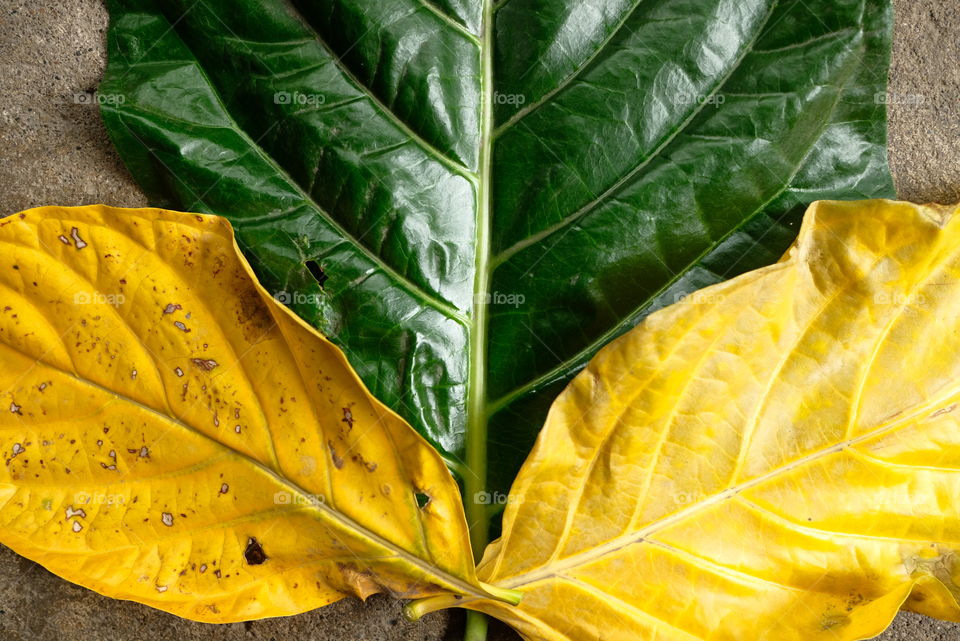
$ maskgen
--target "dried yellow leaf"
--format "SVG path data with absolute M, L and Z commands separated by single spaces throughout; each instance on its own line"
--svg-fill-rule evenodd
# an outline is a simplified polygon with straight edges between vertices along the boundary
M 518 609 L 487 601 L 459 602 L 509 621 L 529 640 L 680 641 L 843 641 L 868 638 L 882 632 L 900 607 L 941 618 L 960 620 L 960 317 L 960 217 L 958 209 L 883 201 L 821 202 L 809 208 L 797 244 L 782 262 L 707 289 L 649 317 L 643 324 L 603 350 L 556 401 L 540 439 L 512 489 L 501 539 L 490 546 L 478 572 L 482 580 L 525 593 Z M 452 599 L 439 597 L 414 604 L 415 613 L 452 604 Z
M 0 542 L 65 578 L 113 597 L 132 599 L 195 620 L 222 622 L 292 614 L 327 604 L 347 594 L 366 595 L 384 590 L 406 598 L 446 593 L 480 596 L 458 489 L 437 453 L 398 417 L 370 396 L 339 350 L 279 304 L 256 283 L 224 219 L 152 209 L 130 210 L 96 207 L 35 209 L 0 220 L 0 410 Z

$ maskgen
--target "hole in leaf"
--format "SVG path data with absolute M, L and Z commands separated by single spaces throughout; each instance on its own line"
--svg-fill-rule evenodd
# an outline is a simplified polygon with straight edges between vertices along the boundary
M 263 549 L 262 545 L 254 537 L 250 537 L 246 548 L 244 552 L 245 561 L 250 565 L 259 565 L 264 563 L 268 558 Z
M 418 508 L 423 508 L 431 501 L 431 497 L 425 493 L 419 491 L 415 493 L 415 497 L 417 502 Z
M 307 260 L 304 264 L 318 283 L 321 288 L 323 289 L 325 282 L 329 279 L 320 265 L 315 260 Z

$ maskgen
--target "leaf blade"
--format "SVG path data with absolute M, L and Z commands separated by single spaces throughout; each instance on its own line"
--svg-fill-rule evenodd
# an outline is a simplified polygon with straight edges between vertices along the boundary
M 366 391 L 340 351 L 277 302 L 254 281 L 224 219 L 156 210 L 126 210 L 98 207 L 33 209 L 0 222 L 5 264 L 0 279 L 5 301 L 0 327 L 4 396 L 11 408 L 0 415 L 0 448 L 8 457 L 0 477 L 2 542 L 71 580 L 111 596 L 132 599 L 196 620 L 224 622 L 298 613 L 352 594 L 470 591 L 477 587 L 458 489 L 434 449 Z M 417 494 L 428 496 L 427 505 L 418 505 Z
M 518 610 L 475 602 L 470 605 L 511 622 L 531 639 L 576 639 L 602 633 L 613 639 L 705 639 L 709 638 L 858 639 L 879 634 L 904 602 L 909 609 L 951 620 L 960 619 L 960 589 L 955 583 L 958 515 L 943 498 L 956 492 L 960 459 L 954 410 L 959 406 L 953 328 L 960 290 L 958 208 L 868 200 L 862 203 L 819 202 L 809 209 L 797 247 L 781 262 L 698 292 L 693 299 L 662 310 L 604 350 L 556 401 L 542 435 L 512 490 L 504 521 L 504 537 L 490 546 L 479 568 L 481 580 L 526 593 Z M 572 598 L 581 606 L 571 618 Z

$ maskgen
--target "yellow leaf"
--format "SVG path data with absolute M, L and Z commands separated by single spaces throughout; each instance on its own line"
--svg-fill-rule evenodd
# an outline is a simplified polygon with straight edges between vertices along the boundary
M 436 452 L 397 416 L 369 395 L 338 349 L 273 300 L 257 283 L 237 249 L 225 219 L 152 209 L 130 210 L 97 207 L 35 209 L 0 220 L 0 453 L 0 542 L 67 579 L 113 597 L 135 600 L 191 619 L 222 622 L 291 614 L 322 606 L 350 593 L 364 597 L 383 590 L 407 598 L 448 592 L 480 596 L 458 489 Z
M 960 282 L 960 209 L 868 200 L 860 203 L 820 202 L 809 208 L 796 246 L 782 262 L 704 290 L 660 312 L 602 351 L 555 402 L 539 441 L 512 489 L 501 539 L 490 546 L 478 572 L 482 580 L 525 593 L 519 608 L 468 599 L 460 602 L 513 623 L 527 639 L 558 641 L 752 641 L 842 641 L 869 638 L 884 630 L 900 606 L 935 617 L 960 619 Z M 419 613 L 452 603 L 452 598 L 438 597 L 412 605 Z

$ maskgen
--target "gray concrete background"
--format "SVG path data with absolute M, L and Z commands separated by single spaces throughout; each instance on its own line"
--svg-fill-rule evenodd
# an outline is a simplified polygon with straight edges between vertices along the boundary
M 94 91 L 106 64 L 103 42 L 108 16 L 98 0 L 0 0 L 0 215 L 44 204 L 74 205 L 100 203 L 131 207 L 146 205 L 146 201 L 112 149 L 95 107 L 74 102 L 74 94 Z M 366 604 L 350 599 L 298 617 L 219 626 L 212 626 L 185 621 L 135 603 L 114 601 L 59 579 L 37 565 L 0 546 L 0 641 L 141 641 L 279 641 L 289 639 L 379 641 L 434 641 L 462 639 L 463 614 L 458 612 L 433 614 L 416 624 L 403 622 L 399 604 L 385 597 L 372 597 Z M 911 201 L 953 203 L 960 199 L 960 0 L 894 0 L 897 13 L 890 93 L 903 101 L 890 105 L 890 160 L 900 197 Z M 903 613 L 878 641 L 960 641 L 960 626 Z M 497 626 L 490 641 L 507 641 L 517 637 Z

